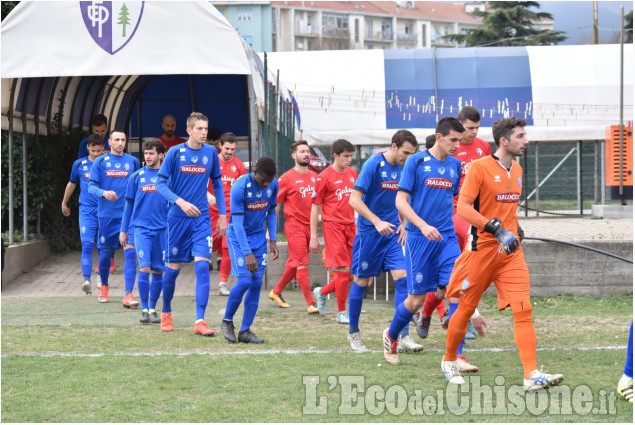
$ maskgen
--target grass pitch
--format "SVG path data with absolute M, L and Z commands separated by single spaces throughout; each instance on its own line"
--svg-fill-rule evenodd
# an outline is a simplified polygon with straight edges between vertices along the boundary
M 445 334 L 435 316 L 423 353 L 400 355 L 401 365 L 393 367 L 385 363 L 381 349 L 381 331 L 388 326 L 394 311 L 393 302 L 365 300 L 359 326 L 365 343 L 373 352 L 352 354 L 346 340 L 348 327 L 335 323 L 335 299 L 329 300 L 327 317 L 309 316 L 300 291 L 285 291 L 284 296 L 293 308 L 280 310 L 262 291 L 259 311 L 251 330 L 267 341 L 263 345 L 227 344 L 221 335 L 209 339 L 192 335 L 195 304 L 193 297 L 178 297 L 173 301 L 174 333 L 161 333 L 156 325 L 139 325 L 137 311 L 124 310 L 116 296 L 107 304 L 99 304 L 95 296 L 71 298 L 2 298 L 2 422 L 579 422 L 632 422 L 633 408 L 616 394 L 616 383 L 622 373 L 633 307 L 632 296 L 599 298 L 583 297 L 532 298 L 538 345 L 538 365 L 544 364 L 547 372 L 565 374 L 564 387 L 527 396 L 517 387 L 522 385 L 522 368 L 514 342 L 511 311 L 497 312 L 495 297 L 485 297 L 478 308 L 490 324 L 488 335 L 469 342 L 464 354 L 481 369 L 464 388 L 447 386 L 439 365 L 443 354 Z M 226 299 L 212 295 L 207 311 L 207 323 L 218 331 Z M 234 318 L 238 328 L 242 317 L 242 307 Z M 421 343 L 413 328 L 410 334 Z

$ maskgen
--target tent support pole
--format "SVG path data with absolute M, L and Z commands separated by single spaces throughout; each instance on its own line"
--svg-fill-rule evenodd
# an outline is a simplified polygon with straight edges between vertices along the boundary
M 12 85 L 10 91 L 10 98 L 8 114 L 9 126 L 9 145 L 8 149 L 9 153 L 9 169 L 8 171 L 9 185 L 9 245 L 14 244 L 14 185 L 13 162 L 13 114 L 15 91 L 17 83 L 17 78 L 13 78 Z
M 26 83 L 22 107 L 22 146 L 23 150 L 22 159 L 23 187 L 23 240 L 28 242 L 28 195 L 27 184 L 28 178 L 27 155 L 27 144 L 26 140 L 27 130 L 27 112 L 26 103 L 30 89 L 32 78 L 26 79 Z

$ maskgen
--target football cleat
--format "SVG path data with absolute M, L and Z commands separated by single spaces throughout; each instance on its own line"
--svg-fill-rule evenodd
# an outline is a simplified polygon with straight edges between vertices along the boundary
M 290 308 L 290 304 L 286 303 L 281 294 L 280 295 L 276 295 L 272 290 L 268 295 L 271 300 L 275 301 L 280 308 Z
M 264 339 L 257 337 L 254 333 L 249 330 L 251 329 L 247 329 L 239 332 L 238 337 L 238 342 L 244 343 L 248 343 L 259 344 L 264 343 Z
M 358 352 L 366 352 L 370 350 L 363 344 L 361 336 L 359 332 L 354 332 L 356 333 L 349 333 L 347 338 L 353 351 Z
M 234 326 L 233 321 L 231 321 L 223 319 L 221 323 L 221 329 L 226 340 L 230 343 L 236 343 L 236 339 L 235 330 Z
M 139 319 L 140 323 L 145 324 L 151 323 L 150 322 L 150 318 L 149 314 L 147 310 L 143 310 L 141 313 L 141 317 Z
M 553 374 L 553 375 L 542 372 L 542 367 L 540 371 L 536 369 L 530 373 L 529 378 L 524 380 L 524 388 L 525 392 L 531 392 L 550 387 L 559 385 L 563 380 L 563 374 Z
M 194 326 L 193 333 L 196 335 L 200 335 L 208 337 L 214 337 L 215 335 L 215 331 L 209 328 L 204 320 L 203 320 L 196 322 Z
M 109 286 L 107 285 L 102 285 L 100 288 L 100 292 L 99 301 L 103 303 L 107 303 L 109 300 L 109 295 L 108 297 L 109 290 Z
M 161 323 L 161 319 L 157 313 L 156 310 L 150 310 L 149 313 L 149 319 L 150 323 Z
M 441 366 L 442 370 L 448 383 L 454 384 L 461 385 L 465 383 L 464 379 L 461 377 L 459 369 L 456 361 L 443 361 L 442 359 Z
M 423 339 L 427 338 L 431 322 L 431 317 L 425 317 L 421 314 L 416 324 L 416 330 L 419 337 Z
M 133 295 L 134 294 L 130 293 L 124 296 L 122 303 L 124 308 L 138 308 L 139 306 L 139 302 L 135 300 Z
M 165 332 L 169 332 L 173 331 L 174 328 L 172 322 L 172 317 L 171 313 L 162 313 L 161 320 L 160 330 Z
M 316 287 L 313 291 L 314 298 L 317 300 L 317 307 L 320 315 L 325 316 L 327 311 L 326 309 L 326 305 L 327 297 L 326 295 L 321 294 L 320 289 L 321 291 L 321 287 Z
M 383 333 L 383 346 L 384 356 L 386 360 L 389 364 L 395 365 L 399 365 L 398 350 L 398 346 L 399 342 L 398 340 L 394 340 L 390 337 L 388 333 L 389 329 L 387 327 Z
M 457 360 L 456 360 L 458 368 L 461 373 L 471 373 L 476 372 L 478 371 L 478 367 L 474 365 L 472 365 L 468 362 L 467 358 L 462 355 L 457 355 Z
M 350 320 L 348 311 L 342 311 L 337 313 L 336 322 L 342 324 L 349 324 Z
M 86 279 L 82 285 L 82 289 L 86 294 L 87 295 L 91 295 L 92 293 L 92 288 L 91 281 Z
M 312 304 L 308 306 L 307 311 L 308 314 L 315 314 L 319 312 L 318 307 L 317 309 L 317 305 L 314 301 Z
M 221 284 L 220 286 L 219 284 L 219 289 L 218 291 L 219 295 L 224 296 L 228 296 L 230 292 L 230 290 L 228 289 L 226 284 Z
M 441 326 L 442 328 L 447 330 L 448 329 L 449 319 L 449 312 L 450 311 L 446 310 L 441 320 Z
M 621 395 L 623 398 L 631 403 L 633 403 L 633 380 L 631 379 L 624 385 L 620 385 L 620 383 L 618 383 L 617 391 L 619 395 Z
M 423 345 L 417 343 L 408 335 L 407 335 L 399 339 L 398 348 L 398 352 L 419 352 L 423 350 Z

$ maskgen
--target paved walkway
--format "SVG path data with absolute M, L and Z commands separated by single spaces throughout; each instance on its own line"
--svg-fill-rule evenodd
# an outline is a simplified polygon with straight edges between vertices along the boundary
M 59 255 L 53 254 L 30 272 L 23 275 L 7 285 L 3 285 L 2 297 L 46 297 L 50 296 L 73 297 L 85 296 L 80 288 L 83 281 L 80 268 L 80 252 L 75 251 Z M 594 220 L 582 218 L 521 218 L 520 222 L 527 237 L 541 237 L 572 241 L 598 241 L 633 240 L 633 219 L 606 219 Z M 124 286 L 122 266 L 123 266 L 123 254 L 120 249 L 116 255 L 117 270 L 110 278 L 110 292 L 112 302 L 119 302 L 123 296 Z M 195 277 L 192 263 L 183 267 L 178 279 L 175 294 L 177 296 L 193 296 Z M 216 295 L 219 276 L 215 269 L 210 275 L 211 293 Z M 92 296 L 98 297 L 98 291 L 95 284 Z M 93 283 L 98 281 L 98 275 L 93 274 Z M 95 265 L 97 259 L 95 253 L 94 257 Z

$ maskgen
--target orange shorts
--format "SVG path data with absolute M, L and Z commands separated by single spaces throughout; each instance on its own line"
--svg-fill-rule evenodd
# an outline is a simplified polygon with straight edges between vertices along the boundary
M 329 269 L 340 267 L 351 267 L 353 243 L 356 232 L 356 228 L 355 224 L 342 224 L 334 222 L 323 222 L 322 227 L 324 238 L 326 257 L 325 266 Z
M 499 310 L 503 310 L 514 302 L 529 302 L 530 294 L 530 278 L 522 247 L 509 256 L 495 243 L 475 251 L 464 250 L 456 262 L 447 289 L 446 298 L 456 297 L 471 306 L 477 307 L 483 293 L 493 281 L 498 294 L 498 304 Z
M 288 249 L 289 257 L 285 264 L 285 267 L 290 268 L 309 265 L 309 253 L 310 231 L 310 226 L 293 220 L 287 220 L 285 223 L 285 234 L 288 241 Z

